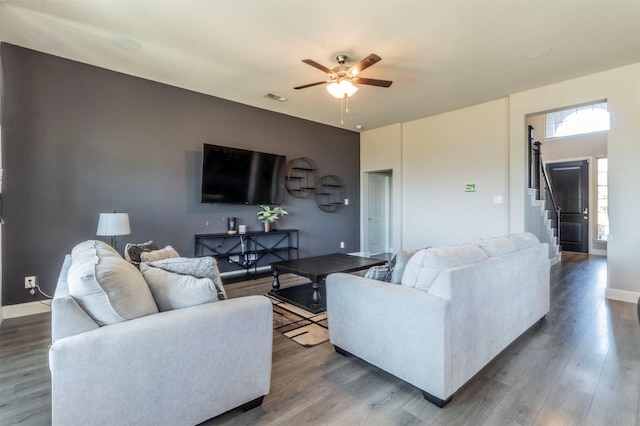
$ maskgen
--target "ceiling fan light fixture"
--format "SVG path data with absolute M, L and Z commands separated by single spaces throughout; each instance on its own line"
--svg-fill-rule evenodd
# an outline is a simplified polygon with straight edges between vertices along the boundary
M 326 86 L 328 92 L 337 99 L 341 99 L 349 97 L 356 93 L 358 89 L 353 83 L 347 80 L 340 80 L 339 82 L 335 82 L 331 83 Z

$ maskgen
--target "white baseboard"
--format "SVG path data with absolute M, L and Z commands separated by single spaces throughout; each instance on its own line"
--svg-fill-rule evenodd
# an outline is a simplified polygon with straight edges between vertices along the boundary
M 6 305 L 2 307 L 2 315 L 4 319 L 14 318 L 19 317 L 43 313 L 51 312 L 50 302 L 29 302 L 25 303 L 13 305 Z
M 637 304 L 640 297 L 640 292 L 631 291 L 615 289 L 609 288 L 605 288 L 605 298 L 615 300 L 632 303 Z
M 589 254 L 594 255 L 600 256 L 604 256 L 606 257 L 608 252 L 607 251 L 607 250 L 596 249 L 592 249 Z

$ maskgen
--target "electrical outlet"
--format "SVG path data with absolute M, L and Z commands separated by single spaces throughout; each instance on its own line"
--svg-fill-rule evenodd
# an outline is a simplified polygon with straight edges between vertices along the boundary
M 34 288 L 35 288 L 36 284 L 36 276 L 28 276 L 26 277 L 25 278 L 25 289 Z
M 345 243 L 344 242 L 340 242 L 340 248 L 345 248 Z

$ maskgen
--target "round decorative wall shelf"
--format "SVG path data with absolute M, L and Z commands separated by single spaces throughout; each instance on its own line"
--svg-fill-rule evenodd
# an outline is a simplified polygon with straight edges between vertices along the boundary
M 311 159 L 302 157 L 294 159 L 288 162 L 286 168 L 285 187 L 290 195 L 297 198 L 308 198 L 315 188 L 317 166 Z
M 335 175 L 326 175 L 318 179 L 315 187 L 314 198 L 317 205 L 320 210 L 331 213 L 339 212 L 344 206 L 344 200 L 346 196 L 346 188 L 344 183 L 341 178 Z

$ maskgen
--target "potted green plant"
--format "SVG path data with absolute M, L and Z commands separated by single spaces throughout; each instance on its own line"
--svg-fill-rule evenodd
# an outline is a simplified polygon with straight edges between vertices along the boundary
M 261 210 L 257 214 L 258 218 L 263 221 L 265 233 L 271 231 L 271 225 L 277 221 L 282 216 L 289 213 L 281 207 L 273 207 L 266 205 L 260 205 Z

